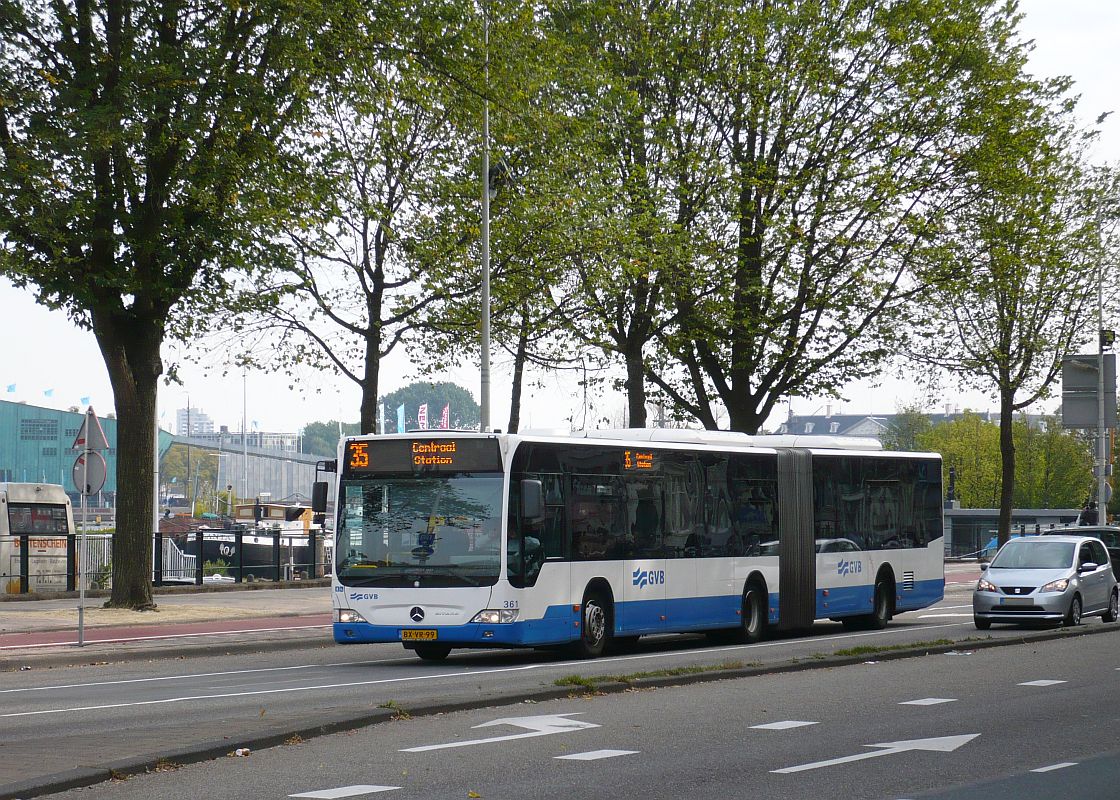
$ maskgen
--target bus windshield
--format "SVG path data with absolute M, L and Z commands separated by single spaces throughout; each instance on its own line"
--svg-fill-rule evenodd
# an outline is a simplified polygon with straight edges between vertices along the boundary
M 502 480 L 502 473 L 449 473 L 434 475 L 391 475 L 341 481 L 339 522 L 335 552 L 337 578 L 343 585 L 373 587 L 418 586 L 470 586 L 493 585 L 499 577 Z

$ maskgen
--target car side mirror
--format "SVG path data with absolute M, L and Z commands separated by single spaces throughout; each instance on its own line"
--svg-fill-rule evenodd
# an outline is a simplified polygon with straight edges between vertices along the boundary
M 1091 572 L 1097 570 L 1100 566 L 1095 562 L 1085 562 L 1079 565 L 1078 570 L 1081 573 Z
M 982 572 L 987 570 L 990 566 L 988 562 L 980 562 L 979 565 L 980 569 Z

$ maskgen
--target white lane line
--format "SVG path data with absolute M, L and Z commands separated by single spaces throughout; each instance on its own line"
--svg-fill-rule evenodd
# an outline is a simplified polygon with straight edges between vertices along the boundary
M 1024 682 L 1016 684 L 1020 686 L 1043 687 L 1047 687 L 1065 683 L 1068 681 L 1062 680 L 1054 680 L 1042 679 L 1044 680 L 1039 680 Z
M 972 618 L 974 614 L 968 613 L 937 613 L 933 614 L 924 614 L 918 615 L 918 619 L 937 618 Z
M 289 795 L 290 798 L 313 798 L 319 800 L 333 800 L 400 789 L 402 787 L 392 786 L 364 785 L 355 785 L 344 787 Z
M 122 643 L 199 637 L 204 636 L 225 636 L 249 633 L 275 632 L 322 629 L 330 629 L 332 625 L 322 625 L 292 626 L 287 627 L 257 628 L 211 632 L 185 633 L 159 635 L 96 639 L 86 639 L 86 644 Z M 30 649 L 50 647 L 60 647 L 78 644 L 78 640 L 19 645 L 0 645 L 0 651 Z
M 554 759 L 563 760 L 589 761 L 628 755 L 637 754 L 641 751 L 633 751 L 604 749 L 595 751 L 559 756 L 555 756 Z
M 433 674 L 318 685 L 310 686 L 260 690 L 248 692 L 229 692 L 167 698 L 142 701 L 85 706 L 0 714 L 0 719 L 115 709 L 132 707 L 164 705 L 190 701 L 233 698 L 294 693 L 298 692 L 424 681 L 443 678 L 465 677 L 472 678 L 481 674 L 497 674 L 532 670 L 549 665 L 532 664 L 522 666 L 473 671 L 469 673 L 453 673 Z
M 399 658 L 340 662 L 332 662 L 324 664 L 311 664 L 200 673 L 192 673 L 164 676 L 56 685 L 49 685 L 0 690 L 0 694 L 42 691 L 51 691 L 63 689 L 124 685 L 142 683 L 230 676 L 235 676 L 309 669 L 321 669 L 351 666 L 371 666 L 404 662 L 415 662 L 415 658 L 410 655 Z
M 900 702 L 899 705 L 929 706 L 946 703 L 955 702 L 957 699 L 943 698 L 925 698 L 921 699 Z
M 1076 766 L 1078 762 L 1063 762 L 1048 766 L 1031 770 L 1034 773 L 1043 773 L 1057 770 L 1069 767 Z
M 751 726 L 751 729 L 766 730 L 786 730 L 818 724 L 817 722 L 809 721 L 789 720 Z

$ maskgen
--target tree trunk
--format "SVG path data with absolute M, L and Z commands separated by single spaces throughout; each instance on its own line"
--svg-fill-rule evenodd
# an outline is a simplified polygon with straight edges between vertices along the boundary
M 513 383 L 511 395 L 511 410 L 507 429 L 507 433 L 517 433 L 519 427 L 520 403 L 522 391 L 524 368 L 527 357 L 528 336 L 529 328 L 527 314 L 523 314 L 520 328 L 517 348 L 515 356 L 513 378 Z
M 998 522 L 998 544 L 1001 546 L 1009 540 L 1010 534 L 1015 483 L 1015 451 L 1013 435 L 1013 398 L 1010 392 L 1003 391 L 1000 398 L 1000 447 L 1002 467 L 1001 471 L 1000 508 Z
M 380 342 L 379 332 L 377 338 L 371 333 L 367 335 L 363 377 L 360 383 L 362 394 L 360 404 L 360 430 L 361 434 L 377 433 L 376 427 L 379 375 Z
M 159 353 L 162 335 L 158 324 L 138 325 L 117 320 L 104 321 L 94 313 L 94 328 L 109 374 L 114 393 L 115 411 L 117 415 L 117 474 L 118 498 L 115 533 L 112 544 L 112 594 L 105 606 L 138 610 L 155 609 L 152 597 L 152 546 L 155 521 L 154 507 L 155 437 L 157 414 L 157 382 L 163 368 Z
M 646 396 L 644 385 L 644 365 L 641 352 L 639 347 L 638 352 L 625 352 L 627 378 L 625 383 L 628 401 L 628 427 L 635 428 L 646 428 L 647 420 L 645 404 Z

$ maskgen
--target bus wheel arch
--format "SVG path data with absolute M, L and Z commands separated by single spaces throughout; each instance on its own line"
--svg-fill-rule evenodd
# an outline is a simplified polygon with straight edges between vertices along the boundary
M 613 638 L 614 628 L 614 599 L 609 582 L 602 578 L 590 580 L 584 592 L 580 610 L 579 638 L 573 642 L 572 648 L 576 656 L 583 659 L 596 658 L 602 655 Z

